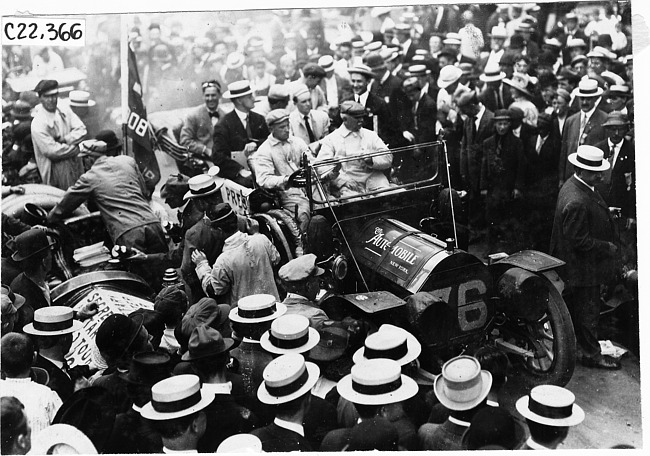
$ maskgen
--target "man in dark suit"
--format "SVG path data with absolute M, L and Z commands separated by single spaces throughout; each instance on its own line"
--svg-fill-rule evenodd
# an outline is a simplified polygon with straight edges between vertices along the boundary
M 316 364 L 305 361 L 303 355 L 292 353 L 280 356 L 267 365 L 264 371 L 264 382 L 260 385 L 257 396 L 260 402 L 272 406 L 275 412 L 275 419 L 269 426 L 256 429 L 251 433 L 258 437 L 262 443 L 262 447 L 265 452 L 312 451 L 312 447 L 305 435 L 303 423 L 309 409 L 312 395 L 310 391 L 319 379 L 320 370 Z
M 401 79 L 391 74 L 387 67 L 383 56 L 381 52 L 371 52 L 366 55 L 363 62 L 371 69 L 374 74 L 374 79 L 369 89 L 370 93 L 378 96 L 390 105 L 392 96 L 399 95 L 395 92 L 401 92 L 402 100 L 404 96 L 401 85 Z M 388 56 L 392 55 L 392 51 L 388 50 L 387 53 Z
M 12 259 L 19 264 L 22 271 L 11 283 L 12 290 L 25 298 L 26 302 L 34 311 L 50 305 L 49 292 L 49 287 L 46 280 L 46 276 L 50 271 L 52 264 L 52 247 L 55 243 L 41 230 L 33 228 L 16 236 L 14 240 L 15 251 L 12 255 Z
M 502 82 L 506 75 L 500 68 L 496 62 L 494 65 L 489 65 L 485 68 L 484 73 L 479 76 L 479 79 L 485 83 L 485 84 L 479 95 L 479 100 L 485 105 L 487 109 L 493 112 L 499 109 L 507 109 L 513 101 L 511 91 L 506 88 Z
M 594 186 L 602 182 L 603 172 L 610 168 L 609 162 L 604 159 L 603 151 L 593 146 L 583 145 L 567 159 L 575 168 L 575 174 L 566 181 L 560 190 L 555 213 L 550 249 L 550 254 L 566 262 L 559 272 L 571 293 L 569 307 L 572 311 L 572 318 L 576 332 L 576 339 L 582 351 L 582 361 L 586 366 L 607 369 L 616 369 L 621 367 L 618 361 L 601 353 L 597 331 L 600 308 L 600 287 L 613 279 L 618 272 L 619 262 L 618 230 L 614 219 L 607 205 Z
M 205 103 L 192 109 L 187 115 L 183 122 L 180 134 L 180 144 L 187 147 L 192 157 L 207 159 L 210 157 L 213 145 L 213 137 L 214 127 L 224 114 L 222 110 L 218 109 L 219 102 L 221 95 L 221 86 L 219 82 L 215 80 L 212 80 L 202 83 L 203 98 Z
M 562 142 L 562 147 L 559 162 L 559 184 L 561 185 L 572 175 L 572 168 L 566 157 L 575 152 L 580 145 L 594 145 L 606 139 L 604 129 L 602 125 L 607 119 L 607 114 L 595 106 L 597 102 L 603 93 L 603 89 L 599 87 L 597 81 L 592 79 L 584 79 L 580 81 L 576 96 L 579 100 L 581 111 L 569 117 L 566 121 L 563 129 Z
M 258 146 L 267 139 L 269 132 L 263 116 L 251 111 L 254 106 L 254 99 L 253 92 L 248 81 L 236 81 L 228 86 L 228 90 L 222 97 L 231 99 L 234 105 L 234 110 L 222 117 L 214 129 L 214 142 L 212 154 L 212 160 L 214 164 L 220 167 L 219 176 L 233 181 L 241 185 L 252 188 L 253 184 L 251 173 L 240 162 L 257 150 Z M 234 160 L 232 153 L 243 153 L 244 157 L 240 157 L 239 161 Z
M 320 81 L 319 86 L 325 95 L 326 100 L 329 107 L 330 118 L 338 114 L 338 106 L 343 100 L 348 99 L 352 94 L 352 89 L 350 80 L 342 76 L 335 71 L 334 60 L 331 55 L 324 55 L 318 59 L 318 65 L 325 71 L 325 75 Z
M 413 40 L 412 36 L 411 25 L 404 23 L 398 23 L 395 27 L 396 38 L 400 46 L 403 57 L 403 62 L 410 62 L 415 54 L 416 46 Z

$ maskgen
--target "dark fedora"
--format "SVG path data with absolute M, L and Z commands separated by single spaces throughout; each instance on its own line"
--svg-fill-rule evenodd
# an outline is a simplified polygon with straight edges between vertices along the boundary
M 485 447 L 489 445 L 497 445 L 506 449 L 513 450 L 519 448 L 526 438 L 526 432 L 522 423 L 516 419 L 506 410 L 500 407 L 485 407 L 476 413 L 471 422 L 469 427 L 465 432 L 462 438 L 462 445 L 463 449 L 472 450 L 477 450 Z
M 121 142 L 117 136 L 114 131 L 106 129 L 108 130 L 103 130 L 98 133 L 95 137 L 96 140 L 103 141 L 106 145 L 106 150 L 108 151 L 116 149 L 122 146 Z
M 130 363 L 129 371 L 125 373 L 121 373 L 119 376 L 129 383 L 148 386 L 152 386 L 158 382 L 170 376 L 170 371 L 169 366 L 170 358 L 169 354 L 161 352 L 144 352 L 134 354 Z
M 190 361 L 215 356 L 229 351 L 235 343 L 232 338 L 223 338 L 219 331 L 204 324 L 195 328 L 190 337 L 188 345 L 188 351 L 182 355 L 182 361 Z
M 29 103 L 21 100 L 17 100 L 12 107 L 10 111 L 10 115 L 17 119 L 31 119 L 31 107 Z
M 236 221 L 236 215 L 229 203 L 220 203 L 215 207 L 213 215 L 210 220 L 213 225 L 217 227 Z
M 55 243 L 45 232 L 37 228 L 33 228 L 20 234 L 14 238 L 15 251 L 12 256 L 13 260 L 18 262 L 24 260 L 52 247 Z
M 95 335 L 95 340 L 97 347 L 101 352 L 105 352 L 117 357 L 123 356 L 136 338 L 143 324 L 145 318 L 141 315 L 135 315 L 130 317 L 120 314 L 112 314 L 105 319 L 99 327 Z

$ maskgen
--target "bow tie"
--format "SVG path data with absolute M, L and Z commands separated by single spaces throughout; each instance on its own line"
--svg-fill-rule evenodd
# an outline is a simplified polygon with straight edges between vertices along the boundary
M 209 112 L 211 111 L 208 112 L 208 113 L 211 118 L 215 118 L 213 117 L 219 118 L 219 114 L 218 111 Z

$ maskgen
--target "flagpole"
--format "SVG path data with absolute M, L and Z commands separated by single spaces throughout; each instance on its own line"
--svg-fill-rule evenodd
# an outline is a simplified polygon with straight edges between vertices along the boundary
M 123 153 L 128 155 L 128 146 L 127 123 L 129 114 L 128 97 L 128 92 L 129 88 L 128 81 L 128 77 L 129 73 L 128 69 L 128 49 L 129 43 L 128 22 L 129 18 L 127 14 L 120 14 L 121 22 L 120 56 L 121 78 L 120 77 L 121 85 L 121 113 L 122 125 L 123 147 Z

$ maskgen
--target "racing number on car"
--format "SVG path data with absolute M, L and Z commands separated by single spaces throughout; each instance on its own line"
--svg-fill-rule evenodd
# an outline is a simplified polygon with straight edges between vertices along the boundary
M 470 281 L 459 284 L 458 291 L 458 299 L 457 312 L 459 326 L 462 331 L 468 331 L 483 327 L 487 321 L 488 309 L 484 299 L 487 291 L 486 284 L 480 280 L 470 280 Z

